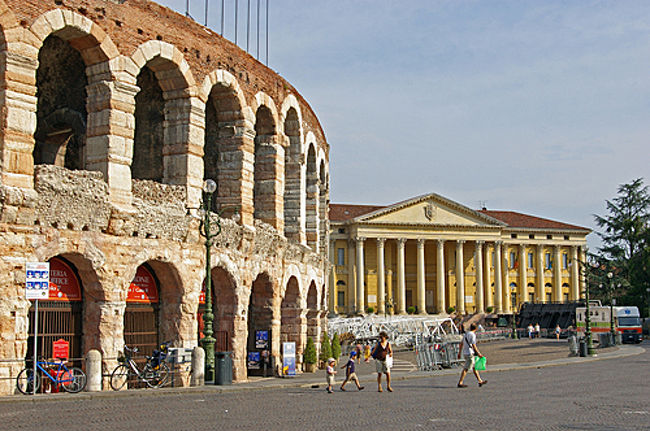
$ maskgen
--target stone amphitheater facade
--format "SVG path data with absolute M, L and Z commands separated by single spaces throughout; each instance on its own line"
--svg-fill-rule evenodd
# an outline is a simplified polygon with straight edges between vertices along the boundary
M 247 379 L 246 356 L 254 323 L 271 329 L 271 353 L 279 370 L 281 341 L 296 341 L 299 361 L 308 335 L 318 342 L 326 318 L 328 251 L 329 148 L 315 113 L 297 91 L 282 77 L 212 31 L 164 7 L 145 0 L 0 0 L 0 350 L 0 393 L 13 393 L 17 374 L 28 351 L 30 301 L 25 299 L 25 263 L 59 259 L 71 267 L 81 286 L 82 301 L 78 351 L 82 356 L 92 348 L 102 352 L 104 371 L 109 372 L 125 342 L 125 314 L 128 309 L 128 291 L 139 268 L 145 266 L 154 276 L 160 299 L 155 308 L 158 340 L 189 348 L 198 345 L 200 293 L 205 274 L 205 247 L 197 214 L 202 201 L 202 183 L 209 177 L 217 182 L 215 211 L 223 211 L 222 231 L 213 244 L 210 264 L 214 287 L 215 325 L 227 334 L 233 357 L 235 381 Z

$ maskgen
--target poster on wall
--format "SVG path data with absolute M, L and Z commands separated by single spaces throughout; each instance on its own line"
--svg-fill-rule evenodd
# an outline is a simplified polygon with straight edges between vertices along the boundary
M 255 333 L 255 348 L 265 350 L 263 349 L 268 349 L 268 337 L 269 331 L 263 330 L 256 330 Z
M 49 262 L 26 262 L 26 299 L 48 299 L 49 294 L 50 274 L 50 266 Z
M 260 369 L 260 363 L 261 361 L 260 352 L 250 352 L 248 353 L 247 362 L 247 368 L 256 370 Z
M 82 299 L 80 285 L 76 275 L 70 266 L 62 260 L 56 258 L 50 259 L 50 273 L 49 296 L 49 301 L 81 301 Z
M 296 375 L 296 360 L 295 356 L 296 352 L 295 342 L 283 342 L 283 366 L 282 370 L 283 372 L 283 376 L 287 376 L 291 377 Z
M 144 266 L 140 266 L 137 270 L 136 274 L 129 287 L 127 295 L 127 302 L 136 303 L 158 303 L 158 291 L 155 279 L 151 273 Z

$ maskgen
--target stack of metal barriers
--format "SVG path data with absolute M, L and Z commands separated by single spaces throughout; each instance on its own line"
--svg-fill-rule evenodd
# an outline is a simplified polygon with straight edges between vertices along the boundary
M 455 341 L 431 340 L 433 341 L 416 343 L 415 348 L 416 358 L 419 371 L 430 371 L 457 366 L 461 364 L 464 360 L 458 358 L 458 354 L 460 346 L 460 341 Z

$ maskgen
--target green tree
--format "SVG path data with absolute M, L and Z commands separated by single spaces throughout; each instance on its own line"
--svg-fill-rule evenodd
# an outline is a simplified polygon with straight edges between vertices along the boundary
M 303 355 L 305 364 L 315 364 L 317 360 L 317 355 L 314 342 L 312 338 L 308 337 L 306 346 Z
M 646 289 L 650 288 L 650 194 L 641 177 L 627 184 L 620 185 L 615 198 L 606 201 L 607 215 L 594 215 L 595 221 L 601 230 L 598 234 L 602 241 L 602 245 L 592 257 L 597 263 L 593 272 L 596 282 L 595 297 L 608 302 L 612 286 L 615 287 L 614 296 L 621 303 L 648 308 L 648 294 Z M 611 273 L 612 277 L 607 276 Z
M 324 362 L 326 362 L 331 356 L 332 358 L 332 352 L 330 339 L 326 331 L 323 335 L 321 343 L 320 360 Z
M 335 333 L 332 339 L 331 346 L 332 357 L 333 357 L 337 360 L 338 360 L 341 354 L 341 347 L 339 338 L 338 333 Z

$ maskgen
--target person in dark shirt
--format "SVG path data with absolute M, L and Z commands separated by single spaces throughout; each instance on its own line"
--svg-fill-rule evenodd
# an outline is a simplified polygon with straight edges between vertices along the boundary
M 348 361 L 345 365 L 340 368 L 346 368 L 346 376 L 340 388 L 341 391 L 345 391 L 345 387 L 346 383 L 353 379 L 359 391 L 365 389 L 360 383 L 355 371 L 355 362 L 354 360 L 357 355 L 357 351 L 353 351 L 350 353 L 350 357 Z

